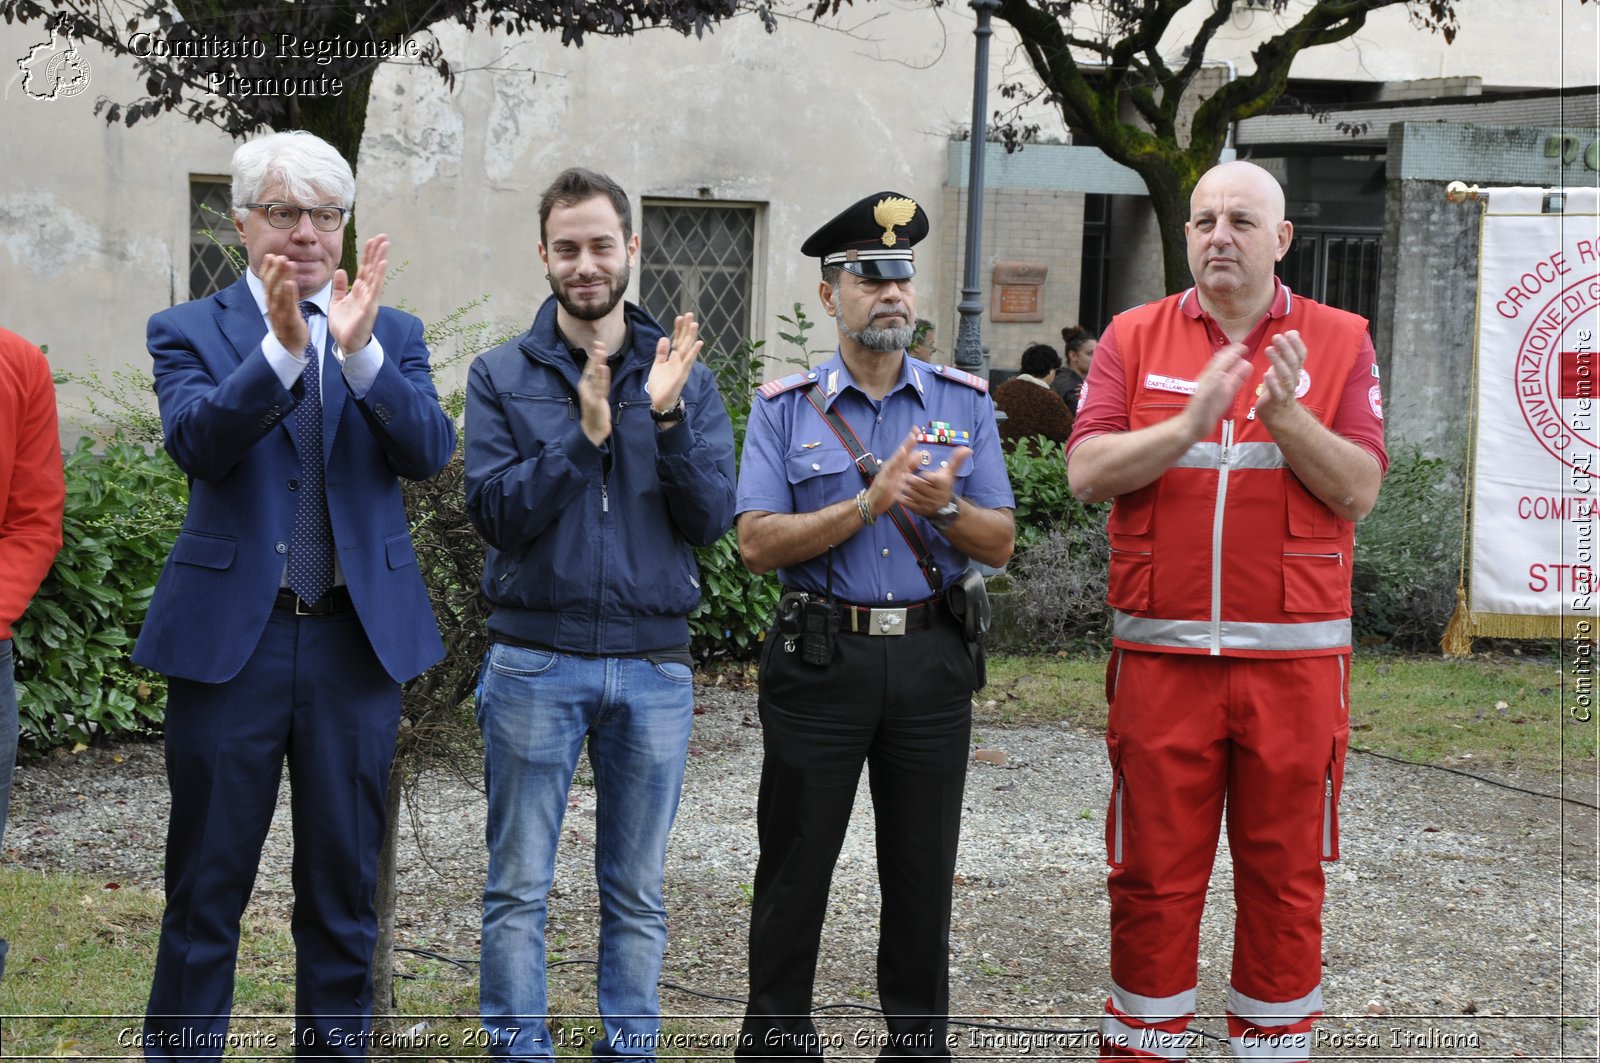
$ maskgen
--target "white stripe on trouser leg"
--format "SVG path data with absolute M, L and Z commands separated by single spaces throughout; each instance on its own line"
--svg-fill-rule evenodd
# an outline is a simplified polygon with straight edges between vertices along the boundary
M 1324 1010 L 1320 984 L 1309 993 L 1298 999 L 1284 1002 L 1268 1002 L 1246 996 L 1230 985 L 1227 992 L 1226 1007 L 1229 1014 L 1257 1026 L 1266 1027 L 1278 1027 L 1291 1025 Z
M 1155 1024 L 1193 1015 L 1198 991 L 1194 988 L 1166 997 L 1147 997 L 1129 992 L 1113 982 L 1111 990 L 1111 1004 L 1116 1011 L 1145 1023 Z
M 1309 1031 L 1295 1033 L 1251 1033 L 1241 1037 L 1229 1037 L 1234 1058 L 1238 1060 L 1265 1061 L 1276 1061 L 1280 1063 L 1302 1063 L 1309 1059 L 1311 1035 Z
M 1101 1033 L 1106 1045 L 1175 1061 L 1187 1060 L 1187 1046 L 1190 1036 L 1186 1033 L 1173 1034 L 1151 1027 L 1136 1027 L 1128 1025 L 1112 1014 L 1102 1016 Z

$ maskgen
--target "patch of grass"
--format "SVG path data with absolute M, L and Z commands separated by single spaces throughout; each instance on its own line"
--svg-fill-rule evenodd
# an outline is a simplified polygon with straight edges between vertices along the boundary
M 989 656 L 987 663 L 988 686 L 975 697 L 975 721 L 985 725 L 1024 726 L 1064 723 L 1077 727 L 1104 730 L 1106 715 L 1104 676 L 1106 663 L 1104 657 L 1066 656 Z
M 1452 660 L 1402 657 L 1357 657 L 1351 680 L 1352 744 L 1409 759 L 1430 763 L 1511 767 L 1531 771 L 1594 770 L 1596 759 L 1596 724 L 1576 720 L 1567 713 L 1575 697 L 1559 660 L 1485 657 Z
M 1531 771 L 1596 770 L 1597 730 L 1595 723 L 1577 720 L 1568 712 L 1576 700 L 1573 681 L 1559 660 L 1481 655 L 1464 659 L 1359 654 L 1354 660 L 1351 687 L 1352 745 L 1423 763 L 1512 768 Z M 984 726 L 1066 725 L 1102 732 L 1105 726 L 1104 657 L 990 657 L 989 686 L 976 697 L 975 722 Z
M 0 871 L 0 926 L 10 939 L 10 952 L 0 984 L 0 1028 L 5 1056 L 136 1057 L 154 963 L 163 901 L 159 894 L 128 888 L 110 888 L 104 879 L 23 871 Z M 477 966 L 404 951 L 397 963 L 398 1010 L 407 1029 L 426 1017 L 428 1027 L 411 1041 L 392 1041 L 372 1054 L 441 1059 L 486 1057 L 486 1036 L 478 1025 Z M 252 1056 L 286 1058 L 292 1055 L 294 948 L 287 924 L 247 913 L 242 930 L 231 1035 L 243 1044 L 233 1051 Z M 549 979 L 558 1058 L 586 1059 L 599 1020 L 585 1013 L 594 1003 L 594 971 L 591 965 L 575 963 L 551 969 Z M 726 1023 L 670 1018 L 662 1024 L 667 1044 L 713 1045 L 727 1036 Z

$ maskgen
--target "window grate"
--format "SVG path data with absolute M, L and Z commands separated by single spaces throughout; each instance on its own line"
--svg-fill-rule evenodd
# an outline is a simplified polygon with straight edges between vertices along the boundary
M 230 209 L 230 186 L 225 179 L 192 177 L 190 181 L 190 299 L 201 298 L 212 294 L 234 283 L 242 275 L 226 248 L 235 248 L 242 257 L 243 248 L 237 232 L 232 225 Z
M 707 362 L 729 354 L 752 333 L 756 216 L 755 207 L 648 202 L 643 205 L 641 296 L 643 307 L 669 330 L 676 315 L 692 309 L 700 323 Z

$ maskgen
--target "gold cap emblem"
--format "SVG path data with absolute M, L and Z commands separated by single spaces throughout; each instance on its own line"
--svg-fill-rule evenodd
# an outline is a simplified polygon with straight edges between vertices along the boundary
M 893 231 L 895 226 L 906 224 L 915 216 L 917 207 L 912 199 L 900 197 L 886 197 L 875 204 L 873 212 L 874 221 L 885 228 L 881 241 L 886 248 L 895 246 L 897 239 Z

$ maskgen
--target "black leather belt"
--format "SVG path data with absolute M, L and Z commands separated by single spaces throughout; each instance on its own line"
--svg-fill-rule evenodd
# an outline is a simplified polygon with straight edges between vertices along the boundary
M 333 586 L 316 604 L 308 604 L 301 600 L 293 590 L 286 588 L 280 588 L 277 593 L 274 607 L 279 610 L 293 613 L 300 616 L 322 616 L 354 611 L 354 607 L 346 585 Z

